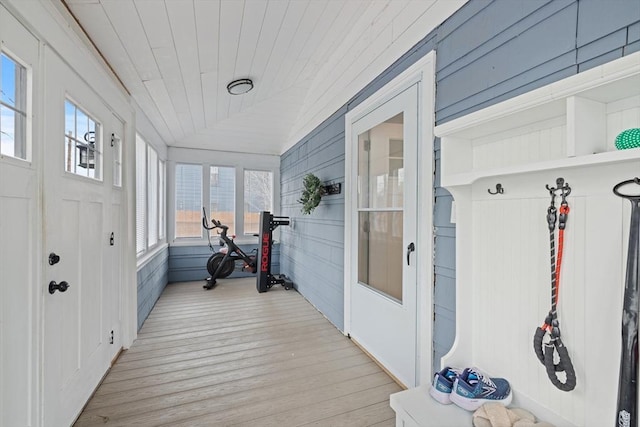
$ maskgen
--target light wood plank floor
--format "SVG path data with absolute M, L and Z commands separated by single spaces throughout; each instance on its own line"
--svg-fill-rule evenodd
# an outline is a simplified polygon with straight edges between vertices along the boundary
M 221 280 L 211 292 L 202 289 L 203 281 L 168 285 L 141 330 L 133 346 L 120 356 L 77 421 L 75 426 L 232 426 L 395 426 L 395 415 L 389 405 L 389 394 L 402 390 L 392 379 L 294 290 L 287 291 L 276 285 L 268 293 L 258 294 L 254 278 Z

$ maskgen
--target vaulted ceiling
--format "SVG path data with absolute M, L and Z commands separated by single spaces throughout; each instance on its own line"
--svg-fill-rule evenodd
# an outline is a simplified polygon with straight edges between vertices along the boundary
M 339 108 L 376 76 L 463 4 L 467 0 L 63 0 L 74 16 L 168 146 L 273 154 L 280 154 Z M 239 78 L 251 78 L 256 86 L 244 95 L 230 95 L 225 88 L 229 82 Z

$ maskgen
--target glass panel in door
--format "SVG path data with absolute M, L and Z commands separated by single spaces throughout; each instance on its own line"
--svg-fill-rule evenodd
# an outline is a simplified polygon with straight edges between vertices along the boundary
M 358 135 L 358 282 L 401 302 L 403 297 L 402 293 L 403 283 L 402 271 L 403 237 L 404 173 L 403 112 Z

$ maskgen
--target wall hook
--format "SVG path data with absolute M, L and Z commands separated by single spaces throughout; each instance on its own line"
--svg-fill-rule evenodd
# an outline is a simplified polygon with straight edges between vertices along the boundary
M 493 195 L 502 194 L 504 193 L 504 189 L 501 184 L 502 183 L 498 183 L 497 182 L 495 191 L 493 193 L 490 188 L 487 190 L 489 194 Z

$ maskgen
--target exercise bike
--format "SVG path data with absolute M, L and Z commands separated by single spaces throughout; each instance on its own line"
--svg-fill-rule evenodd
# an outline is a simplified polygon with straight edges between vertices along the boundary
M 226 278 L 232 273 L 238 263 L 242 270 L 249 271 L 255 274 L 257 270 L 256 254 L 252 254 L 248 255 L 233 242 L 234 234 L 230 238 L 227 233 L 229 227 L 211 217 L 211 226 L 207 220 L 205 208 L 203 206 L 203 217 L 202 222 L 203 226 L 207 231 L 210 249 L 214 252 L 207 261 L 207 271 L 211 274 L 203 288 L 208 290 L 214 287 L 218 278 Z M 210 231 L 214 229 L 221 229 L 218 233 L 221 245 L 224 246 L 216 253 L 211 242 Z

